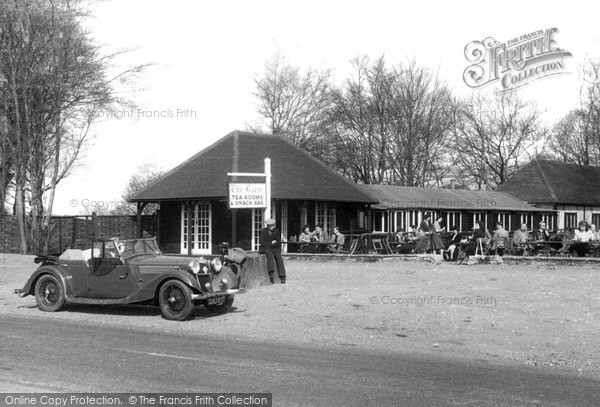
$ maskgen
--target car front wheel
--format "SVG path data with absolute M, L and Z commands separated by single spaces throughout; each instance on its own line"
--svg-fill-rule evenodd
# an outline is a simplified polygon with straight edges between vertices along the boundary
M 41 276 L 37 281 L 35 287 L 35 296 L 39 309 L 46 312 L 55 312 L 60 310 L 64 305 L 66 301 L 64 295 L 64 291 L 62 285 L 57 278 L 49 274 Z
M 159 305 L 164 319 L 181 321 L 190 316 L 194 308 L 194 304 L 191 298 L 192 294 L 191 289 L 184 283 L 178 280 L 169 280 L 162 285 L 159 292 Z

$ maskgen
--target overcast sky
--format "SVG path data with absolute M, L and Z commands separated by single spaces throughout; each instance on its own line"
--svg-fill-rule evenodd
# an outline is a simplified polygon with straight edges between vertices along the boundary
M 120 205 L 122 193 L 130 177 L 143 163 L 153 163 L 168 170 L 230 132 L 257 121 L 254 80 L 263 70 L 265 61 L 279 49 L 293 64 L 304 67 L 331 68 L 338 81 L 349 72 L 349 59 L 364 54 L 374 59 L 384 54 L 387 61 L 395 64 L 414 57 L 420 65 L 431 67 L 459 95 L 469 95 L 473 91 L 463 83 L 463 71 L 471 64 L 465 59 L 464 49 L 468 42 L 491 37 L 501 42 L 543 29 L 555 27 L 560 31 L 554 37 L 558 46 L 572 53 L 573 57 L 564 60 L 570 74 L 550 77 L 519 88 L 522 96 L 533 101 L 546 112 L 545 118 L 550 124 L 576 105 L 579 66 L 585 57 L 600 58 L 599 6 L 583 1 L 410 2 L 390 1 L 320 1 L 286 2 L 282 1 L 106 0 L 95 4 L 90 29 L 93 36 L 109 50 L 133 47 L 137 50 L 120 60 L 123 69 L 132 63 L 155 63 L 138 81 L 138 89 L 127 95 L 135 100 L 141 110 L 117 112 L 119 117 L 107 117 L 93 128 L 95 139 L 73 175 L 59 185 L 54 209 L 55 215 L 83 213 L 87 207 L 101 201 L 110 206 Z

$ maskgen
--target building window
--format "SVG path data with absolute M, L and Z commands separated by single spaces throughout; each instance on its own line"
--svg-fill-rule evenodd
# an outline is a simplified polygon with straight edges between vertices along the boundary
M 570 228 L 577 228 L 577 213 L 569 213 L 565 212 L 565 223 L 564 225 L 565 229 Z
M 483 222 L 486 229 L 487 229 L 488 225 L 487 220 L 487 213 L 485 212 L 474 212 L 473 215 L 473 227 L 478 221 L 482 221 Z
M 407 218 L 407 212 L 405 211 L 395 211 L 393 212 L 394 222 L 394 228 L 393 232 L 397 232 L 402 231 L 406 232 L 408 230 L 406 222 Z
M 533 214 L 527 213 L 522 213 L 521 215 L 520 213 L 520 218 L 519 229 L 522 224 L 526 224 L 528 229 L 532 229 L 534 228 L 533 221 Z
M 592 216 L 592 224 L 596 225 L 597 228 L 600 227 L 600 214 L 598 213 L 593 213 Z
M 367 230 L 368 229 L 367 224 L 368 223 L 367 220 L 368 219 L 367 215 L 364 210 L 363 212 L 362 210 L 358 212 L 358 227 L 362 229 Z
M 414 227 L 414 229 L 418 228 L 419 226 L 420 221 L 419 216 L 419 211 L 415 210 L 411 210 L 409 211 L 408 212 L 408 227 Z
M 260 231 L 263 227 L 263 209 L 259 208 L 252 208 L 252 221 L 253 219 L 252 228 L 252 251 L 259 251 L 259 235 Z
M 459 231 L 462 231 L 462 216 L 461 212 L 447 212 L 446 217 L 446 231 L 451 231 L 453 227 L 454 228 Z
M 542 214 L 541 218 L 542 222 L 544 222 L 549 230 L 555 230 L 556 228 L 556 221 L 555 223 L 556 218 L 554 214 Z
M 505 212 L 501 212 L 497 214 L 496 218 L 496 222 L 498 222 L 502 224 L 504 229 L 509 230 L 510 230 L 511 226 L 511 217 L 509 213 Z
M 423 214 L 423 218 L 421 219 L 426 219 L 429 215 L 431 218 L 431 219 L 430 223 L 432 224 L 435 222 L 437 214 L 435 211 L 424 211 Z
M 192 254 L 211 254 L 211 206 L 210 202 L 200 202 L 192 208 L 182 203 L 181 240 L 181 254 L 187 254 L 190 246 Z M 190 230 L 191 242 L 188 242 L 188 227 Z M 191 224 L 188 224 L 188 219 L 191 211 Z
M 373 232 L 387 232 L 388 216 L 388 215 L 387 211 L 373 211 Z
M 315 202 L 315 224 L 323 224 L 323 230 L 328 233 L 332 232 L 334 227 L 336 226 L 336 213 L 335 204 L 322 202 Z

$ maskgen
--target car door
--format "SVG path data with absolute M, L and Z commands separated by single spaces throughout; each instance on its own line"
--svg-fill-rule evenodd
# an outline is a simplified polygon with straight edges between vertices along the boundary
M 123 263 L 120 257 L 112 257 L 109 252 L 104 250 L 104 245 L 94 249 L 93 254 L 88 281 L 88 295 L 90 298 L 103 299 L 115 299 L 127 297 L 132 294 L 137 290 L 137 286 L 134 275 L 130 271 L 127 265 Z

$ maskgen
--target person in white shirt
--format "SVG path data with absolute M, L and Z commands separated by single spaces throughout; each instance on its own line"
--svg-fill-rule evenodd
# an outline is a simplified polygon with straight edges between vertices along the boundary
M 575 230 L 575 233 L 574 240 L 580 242 L 588 242 L 592 240 L 593 240 L 593 232 L 590 230 L 588 230 L 588 225 L 586 221 L 581 221 L 579 224 L 579 229 Z

